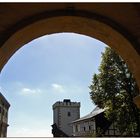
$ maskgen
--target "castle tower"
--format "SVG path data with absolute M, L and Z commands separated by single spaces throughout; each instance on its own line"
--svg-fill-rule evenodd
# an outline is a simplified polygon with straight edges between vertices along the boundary
M 54 134 L 56 131 L 57 130 L 53 130 L 53 134 L 55 136 L 64 136 L 66 135 L 61 135 L 64 132 L 67 136 L 72 136 L 72 127 L 71 122 L 75 120 L 80 118 L 80 102 L 72 102 L 68 99 L 64 99 L 63 102 L 56 102 L 53 106 L 53 124 L 59 129 L 57 129 L 58 131 L 56 132 L 62 132 L 61 134 L 58 134 L 58 133 L 55 135 Z

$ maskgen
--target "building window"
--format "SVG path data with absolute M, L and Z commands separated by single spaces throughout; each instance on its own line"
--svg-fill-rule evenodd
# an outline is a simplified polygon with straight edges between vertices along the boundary
M 75 131 L 78 132 L 78 126 L 76 124 L 75 129 Z
M 0 105 L 0 114 L 2 111 L 2 109 Z
M 70 116 L 71 116 L 71 113 L 69 111 L 67 115 Z
M 84 126 L 84 131 L 86 131 L 86 128 Z
M 91 126 L 89 126 L 89 130 L 91 130 Z

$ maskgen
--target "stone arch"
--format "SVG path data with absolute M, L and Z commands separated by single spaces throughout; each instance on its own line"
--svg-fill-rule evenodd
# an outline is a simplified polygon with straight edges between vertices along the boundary
M 122 28 L 114 22 L 105 17 L 84 11 L 77 11 L 73 10 L 69 9 L 71 10 L 63 11 L 64 10 L 53 11 L 46 13 L 40 14 L 33 17 L 28 18 L 26 22 L 25 23 L 25 19 L 19 23 L 18 23 L 16 27 L 13 27 L 13 29 L 11 29 L 11 33 L 7 38 L 0 48 L 0 70 L 1 70 L 13 54 L 20 48 L 24 45 L 32 40 L 47 34 L 66 32 L 71 32 L 86 35 L 97 39 L 105 43 L 114 49 L 117 53 L 121 55 L 124 60 L 125 60 L 135 77 L 139 87 L 140 87 L 140 61 L 139 50 L 137 50 L 137 44 L 134 42 L 133 37 Z

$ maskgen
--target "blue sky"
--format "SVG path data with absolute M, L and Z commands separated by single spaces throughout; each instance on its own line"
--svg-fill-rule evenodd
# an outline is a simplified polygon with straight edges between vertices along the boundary
M 98 72 L 98 67 L 101 61 L 101 54 L 104 50 L 107 45 L 93 38 L 82 35 L 71 33 L 61 33 L 57 34 L 47 35 L 34 40 L 25 45 L 14 54 L 5 66 L 2 71 L 0 77 L 0 90 L 10 103 L 11 105 L 9 112 L 9 118 L 8 137 L 52 137 L 51 130 L 51 126 L 53 122 L 53 118 L 52 105 L 57 101 L 61 101 L 66 98 L 67 99 L 71 99 L 71 101 L 81 102 L 80 116 L 82 117 L 92 111 L 93 108 L 95 107 L 90 98 L 89 93 L 89 87 L 91 83 L 93 74 Z

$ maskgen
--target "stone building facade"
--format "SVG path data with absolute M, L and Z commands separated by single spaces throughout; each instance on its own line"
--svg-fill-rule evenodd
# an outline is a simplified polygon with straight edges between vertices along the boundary
M 109 127 L 111 124 L 104 116 L 104 111 L 106 110 L 102 109 L 101 109 L 97 107 L 96 107 L 92 112 L 85 116 L 72 122 L 73 132 L 73 136 L 76 137 L 84 137 L 97 136 L 97 133 L 99 130 L 100 129 L 104 131 L 103 133 L 106 133 L 106 131 Z
M 105 118 L 105 114 L 104 113 L 105 109 L 101 109 L 98 107 L 96 107 L 92 112 L 85 116 L 72 122 L 73 132 L 73 136 L 76 137 L 123 137 L 121 136 L 125 137 L 129 137 L 129 135 L 124 132 L 123 134 L 120 134 L 119 130 L 116 127 L 115 122 L 111 122 L 109 121 Z M 135 133 L 135 136 L 138 136 L 138 134 L 134 132 L 132 133 Z
M 7 127 L 9 126 L 8 123 L 8 112 L 10 105 L 9 103 L 1 93 L 0 94 L 0 137 L 7 137 Z
M 73 121 L 80 118 L 80 102 L 72 102 L 68 99 L 64 99 L 63 102 L 59 102 L 61 101 L 56 102 L 53 106 L 53 123 L 52 128 L 53 126 L 52 134 L 53 132 L 54 137 L 65 136 L 65 137 L 67 136 L 71 137 L 73 132 L 73 131 L 71 123 Z M 59 133 L 56 133 L 57 132 Z

